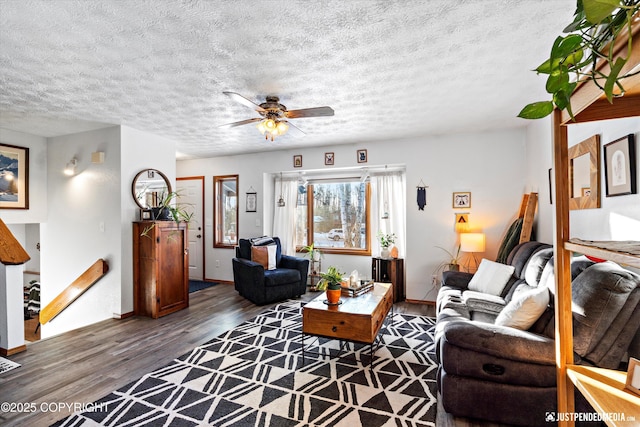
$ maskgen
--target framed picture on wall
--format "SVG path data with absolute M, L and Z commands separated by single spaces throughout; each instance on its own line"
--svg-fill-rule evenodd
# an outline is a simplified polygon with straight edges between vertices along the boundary
M 453 195 L 453 208 L 470 208 L 471 206 L 471 192 L 454 192 Z
M 29 205 L 29 200 L 28 193 L 29 187 L 28 183 L 29 173 L 29 148 L 3 144 L 0 144 L 0 209 L 28 209 Z
M 636 194 L 636 162 L 634 138 L 633 133 L 604 145 L 605 176 L 606 192 L 607 197 L 617 196 L 631 194 Z
M 247 192 L 246 195 L 246 212 L 257 212 L 257 193 L 255 192 Z
M 334 165 L 334 152 L 325 152 L 324 156 L 325 158 L 325 165 Z
M 357 159 L 358 163 L 366 163 L 368 159 L 367 158 L 367 150 L 365 149 L 359 149 L 361 150 L 357 150 Z
M 631 357 L 629 361 L 626 381 L 625 388 L 632 391 L 637 394 L 640 394 L 640 360 Z
M 294 168 L 301 168 L 302 166 L 302 155 L 294 155 L 293 158 L 293 164 Z

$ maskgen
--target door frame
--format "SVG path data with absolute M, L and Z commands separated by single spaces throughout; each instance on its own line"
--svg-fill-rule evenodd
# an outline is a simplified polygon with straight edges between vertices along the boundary
M 187 176 L 185 177 L 177 177 L 175 181 L 200 180 L 202 185 L 201 184 L 202 191 L 201 198 L 200 202 L 202 207 L 202 218 L 204 223 L 206 216 L 205 193 L 205 176 Z M 202 257 L 202 265 L 203 281 L 207 281 L 206 270 L 206 261 L 205 250 L 206 228 L 203 222 L 202 227 L 202 237 L 201 241 L 202 251 L 201 249 Z

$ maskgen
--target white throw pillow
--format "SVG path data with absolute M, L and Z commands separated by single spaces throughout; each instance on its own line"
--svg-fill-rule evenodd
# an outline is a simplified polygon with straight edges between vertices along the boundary
M 495 325 L 507 326 L 522 330 L 527 330 L 537 321 L 547 308 L 550 300 L 549 292 L 546 287 L 542 286 L 541 287 L 516 294 L 513 299 L 503 309 L 495 320 Z
M 500 296 L 506 285 L 513 274 L 515 267 L 484 259 L 482 259 L 477 271 L 469 282 L 468 287 L 469 290 L 486 293 L 496 296 Z

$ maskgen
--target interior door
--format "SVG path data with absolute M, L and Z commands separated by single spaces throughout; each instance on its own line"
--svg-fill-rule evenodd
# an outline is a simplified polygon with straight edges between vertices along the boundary
M 176 186 L 176 190 L 178 194 L 177 202 L 193 215 L 188 228 L 189 268 L 189 279 L 196 280 L 204 280 L 205 275 L 204 268 L 204 176 L 194 177 L 177 178 Z

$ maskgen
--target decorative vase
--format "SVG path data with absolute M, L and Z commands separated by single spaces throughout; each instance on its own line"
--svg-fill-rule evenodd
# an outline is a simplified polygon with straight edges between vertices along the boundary
M 459 264 L 449 264 L 448 267 L 449 267 L 449 271 L 459 271 Z
M 336 305 L 339 303 L 341 294 L 341 290 L 340 289 L 334 290 L 330 289 L 327 289 L 326 292 L 327 300 L 329 304 Z
M 386 259 L 390 258 L 389 257 L 389 248 L 387 247 L 382 247 L 381 252 L 381 258 Z
M 390 254 L 391 258 L 397 259 L 399 255 L 399 252 L 397 247 L 395 246 L 393 246 L 390 251 Z

